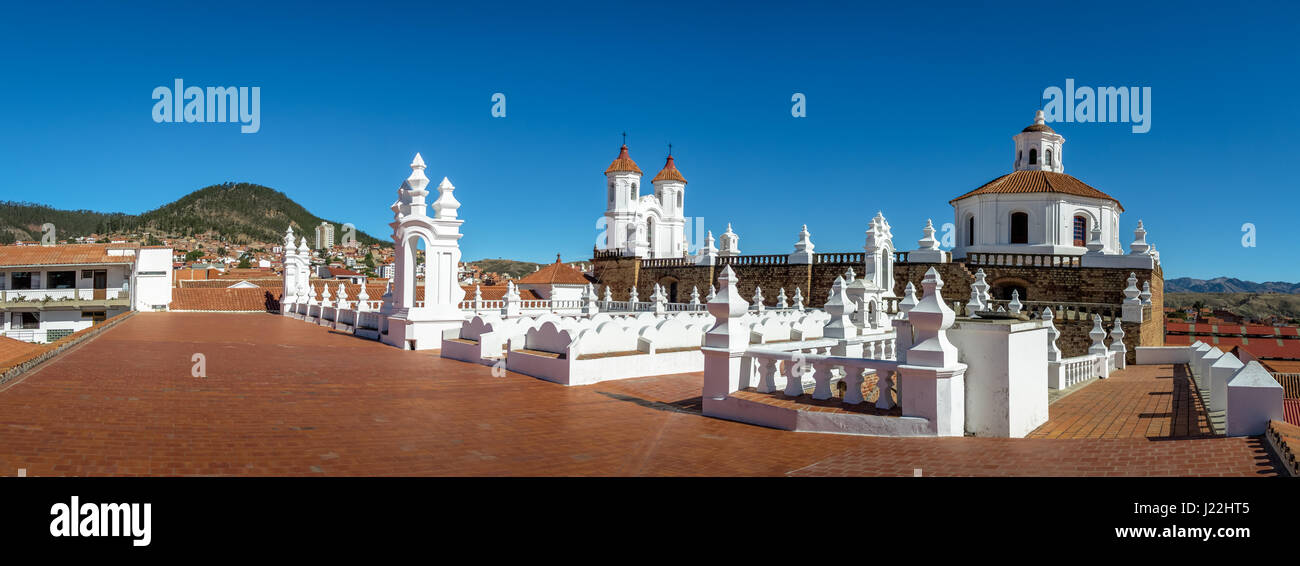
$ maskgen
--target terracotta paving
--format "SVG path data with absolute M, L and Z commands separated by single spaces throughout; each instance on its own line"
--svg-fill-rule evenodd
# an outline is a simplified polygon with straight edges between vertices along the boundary
M 1049 421 L 1031 433 L 1029 438 L 1175 438 L 1213 436 L 1205 410 L 1184 365 L 1156 365 L 1130 366 L 1107 379 L 1094 381 L 1049 406 Z
M 698 373 L 566 387 L 515 374 L 494 378 L 489 367 L 441 359 L 428 352 L 407 352 L 287 318 L 266 314 L 142 313 L 0 388 L 0 475 L 10 476 L 25 467 L 29 476 L 84 475 L 910 475 L 918 467 L 927 475 L 1274 475 L 1276 466 L 1257 438 L 1121 439 L 896 439 L 791 433 L 700 416 Z M 195 352 L 206 355 L 206 378 L 190 377 Z

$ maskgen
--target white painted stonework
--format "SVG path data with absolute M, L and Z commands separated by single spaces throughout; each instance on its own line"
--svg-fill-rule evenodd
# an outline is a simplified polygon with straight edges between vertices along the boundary
M 984 321 L 972 320 L 960 322 L 948 331 L 948 336 L 960 352 L 959 360 L 968 366 L 965 378 L 966 431 L 981 436 L 1022 438 L 1048 420 L 1048 366 L 1044 363 L 1023 363 L 1024 360 L 1047 360 L 1049 342 L 1047 325 L 1039 321 Z
M 398 199 L 391 207 L 395 217 L 392 224 L 396 263 L 393 295 L 386 301 L 392 308 L 383 342 L 407 349 L 438 349 L 445 333 L 458 331 L 465 317 L 458 306 L 465 295 L 457 280 L 457 267 L 461 258 L 458 241 L 462 236 L 458 229 L 463 222 L 458 217 L 459 202 L 453 195 L 454 188 L 446 177 L 437 187 L 439 195 L 433 205 L 434 215 L 429 217 L 425 200 L 429 180 L 424 173 L 426 165 L 418 153 L 411 165 L 412 173 L 398 190 Z M 423 242 L 425 283 L 423 297 L 416 297 L 416 249 Z
M 1251 361 L 1237 371 L 1227 384 L 1226 403 L 1226 435 L 1231 436 L 1243 436 L 1263 434 L 1267 429 L 1270 420 L 1283 420 L 1283 388 L 1262 365 L 1255 361 Z

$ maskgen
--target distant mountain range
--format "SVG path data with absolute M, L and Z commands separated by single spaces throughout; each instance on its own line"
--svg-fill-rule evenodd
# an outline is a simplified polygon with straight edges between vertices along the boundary
M 1164 287 L 1165 293 L 1266 293 L 1295 294 L 1300 293 L 1300 283 L 1276 282 L 1259 283 L 1226 277 L 1220 277 L 1208 280 L 1204 280 L 1185 277 L 1167 280 Z
M 212 233 L 231 243 L 276 242 L 282 240 L 286 226 L 292 225 L 298 237 L 306 236 L 314 247 L 314 227 L 326 220 L 312 214 L 281 192 L 264 186 L 247 183 L 226 183 L 201 188 L 175 201 L 138 215 L 80 210 L 62 210 L 43 205 L 25 202 L 0 201 L 0 243 L 7 244 L 19 240 L 41 240 L 43 223 L 55 224 L 57 239 L 62 240 L 94 234 L 144 234 L 183 236 Z M 363 244 L 386 243 L 358 230 L 356 234 L 357 241 Z M 342 223 L 330 221 L 336 225 L 335 237 L 336 243 L 342 239 Z

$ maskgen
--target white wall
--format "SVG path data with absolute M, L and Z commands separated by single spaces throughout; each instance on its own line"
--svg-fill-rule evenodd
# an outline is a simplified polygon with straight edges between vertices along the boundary
M 955 203 L 956 243 L 953 257 L 964 257 L 967 252 L 1082 254 L 1087 248 L 1073 246 L 1073 217 L 1078 214 L 1089 217 L 1088 231 L 1092 230 L 1094 219 L 1099 220 L 1102 231 L 1103 252 L 1109 254 L 1125 254 L 1117 229 L 1118 209 L 1113 201 L 1049 193 L 1030 193 L 1026 194 L 986 194 L 967 198 Z M 1025 212 L 1028 216 L 1028 244 L 1010 244 L 1011 230 L 1010 215 L 1015 212 Z M 967 245 L 968 216 L 973 214 L 976 220 L 975 245 Z
M 170 302 L 174 275 L 171 258 L 172 248 L 142 248 L 139 252 L 135 273 L 135 281 L 133 286 L 134 302 L 134 310 L 151 311 L 160 305 L 164 311 Z

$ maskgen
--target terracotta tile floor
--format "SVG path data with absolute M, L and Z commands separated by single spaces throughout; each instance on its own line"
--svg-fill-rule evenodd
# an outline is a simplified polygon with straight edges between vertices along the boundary
M 1258 439 L 1212 438 L 1153 441 L 1146 439 L 892 439 L 792 433 L 704 417 L 699 414 L 700 374 L 665 376 L 569 388 L 512 373 L 495 379 L 488 367 L 440 359 L 427 352 L 406 352 L 287 318 L 262 314 L 143 313 L 0 388 L 0 475 L 11 476 L 24 467 L 29 475 L 910 475 L 918 467 L 927 475 L 1272 475 L 1276 469 Z M 205 354 L 207 378 L 191 378 L 192 354 Z
M 1131 366 L 1107 379 L 1095 381 L 1052 404 L 1049 409 L 1050 420 L 1030 434 L 1031 438 L 1158 438 L 1209 436 L 1213 434 L 1205 410 L 1184 365 L 1155 365 Z

